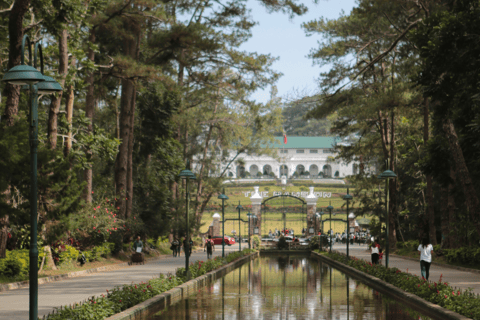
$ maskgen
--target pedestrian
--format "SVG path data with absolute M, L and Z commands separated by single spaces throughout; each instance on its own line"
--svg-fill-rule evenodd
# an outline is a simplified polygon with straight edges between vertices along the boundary
M 193 242 L 190 236 L 189 239 L 189 256 L 191 256 L 193 247 Z
M 433 251 L 433 247 L 428 238 L 423 238 L 421 243 L 418 248 L 420 258 L 421 274 L 424 279 L 428 280 L 429 278 L 429 271 L 432 259 L 432 255 L 430 254 L 435 251 Z
M 140 236 L 137 236 L 137 240 L 134 243 L 134 251 L 140 253 L 142 252 L 143 248 L 143 243 L 140 238 Z
M 180 254 L 179 250 L 179 247 L 180 243 L 177 238 L 174 238 L 174 239 L 171 244 L 172 244 L 173 257 L 178 257 L 176 256 Z
M 206 241 L 204 245 L 204 252 L 206 249 L 207 253 L 207 259 L 211 259 L 212 257 L 213 252 L 215 249 L 213 240 L 211 239 L 211 235 L 209 235 L 207 240 Z
M 379 263 L 380 245 L 378 244 L 378 240 L 374 240 L 371 246 L 371 258 L 372 264 L 377 264 Z

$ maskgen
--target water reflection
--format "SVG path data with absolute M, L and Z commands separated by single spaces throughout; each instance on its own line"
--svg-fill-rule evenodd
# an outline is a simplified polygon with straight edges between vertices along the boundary
M 263 257 L 249 262 L 199 292 L 159 313 L 151 319 L 190 319 L 194 320 L 207 319 L 304 319 L 346 320 L 368 319 L 383 320 L 406 320 L 429 319 L 393 301 L 388 301 L 377 292 L 370 288 L 321 262 L 297 256 Z

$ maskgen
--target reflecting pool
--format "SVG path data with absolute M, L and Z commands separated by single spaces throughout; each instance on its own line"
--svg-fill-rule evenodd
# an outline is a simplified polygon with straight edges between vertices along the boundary
M 161 320 L 240 319 L 324 319 L 355 320 L 359 319 L 396 320 L 430 319 L 413 310 L 386 297 L 365 285 L 322 262 L 302 256 L 293 255 L 289 256 L 264 256 L 246 263 L 209 286 L 160 312 L 151 319 Z

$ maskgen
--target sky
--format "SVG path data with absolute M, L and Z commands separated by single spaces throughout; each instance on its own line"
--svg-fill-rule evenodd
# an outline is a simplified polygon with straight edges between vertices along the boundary
M 347 16 L 355 5 L 355 0 L 319 0 L 317 5 L 312 2 L 304 2 L 310 10 L 304 15 L 289 20 L 288 14 L 278 13 L 269 13 L 255 1 L 249 1 L 248 4 L 254 21 L 259 22 L 252 30 L 252 37 L 239 48 L 242 50 L 270 55 L 281 58 L 273 64 L 272 69 L 283 74 L 277 83 L 278 96 L 283 98 L 297 96 L 296 92 L 312 94 L 318 90 L 315 80 L 322 70 L 319 66 L 313 66 L 312 60 L 307 57 L 311 49 L 318 48 L 318 41 L 322 40 L 321 35 L 306 36 L 300 24 L 323 17 L 330 19 L 335 19 L 339 17 L 342 9 Z M 252 96 L 256 101 L 266 103 L 270 97 L 270 89 L 256 91 Z

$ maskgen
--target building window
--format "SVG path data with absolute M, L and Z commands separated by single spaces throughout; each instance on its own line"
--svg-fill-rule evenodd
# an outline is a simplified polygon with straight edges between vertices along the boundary
M 305 150 L 296 150 L 296 153 L 304 153 Z
M 323 149 L 323 153 L 334 153 L 333 150 L 334 149 Z
M 316 150 L 310 150 L 310 153 L 316 153 L 314 154 L 318 153 L 318 150 L 314 149 Z
M 288 150 L 281 149 L 280 151 L 281 155 L 283 152 L 283 154 L 287 154 L 288 152 Z

